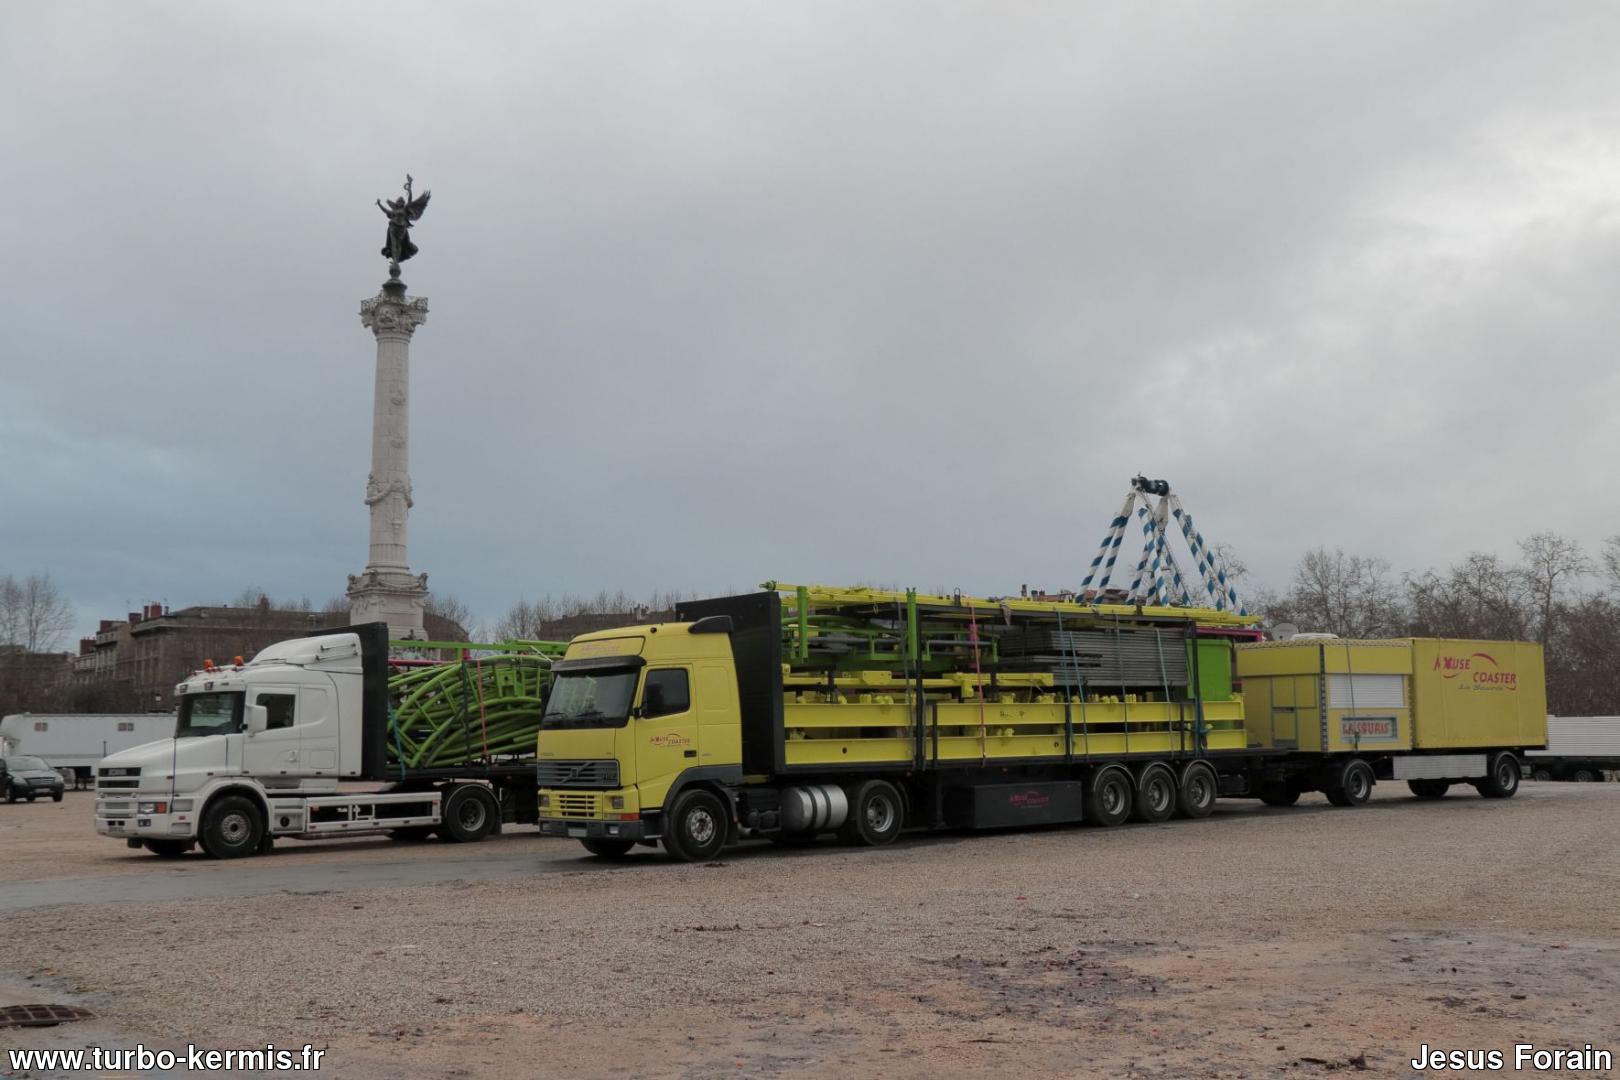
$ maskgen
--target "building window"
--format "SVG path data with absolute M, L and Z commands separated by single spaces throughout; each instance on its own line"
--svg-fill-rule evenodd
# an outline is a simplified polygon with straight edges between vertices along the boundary
M 48 730 L 48 722 L 38 721 L 33 724 L 33 730 L 37 732 L 44 732 Z
M 134 732 L 134 726 L 133 722 L 119 722 L 116 729 L 120 732 Z

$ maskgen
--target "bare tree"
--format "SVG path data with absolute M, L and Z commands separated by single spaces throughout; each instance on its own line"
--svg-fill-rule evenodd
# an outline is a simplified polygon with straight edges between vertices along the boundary
M 464 637 L 472 636 L 472 613 L 468 605 L 452 594 L 430 592 L 426 597 L 424 610 L 454 623 Z
M 1556 608 L 1569 596 L 1574 580 L 1592 571 L 1593 565 L 1575 540 L 1553 533 L 1538 533 L 1518 543 L 1524 559 L 1519 571 L 1523 578 L 1536 614 L 1537 639 L 1545 646 L 1552 636 Z
M 1400 632 L 1404 619 L 1399 592 L 1390 574 L 1390 564 L 1381 558 L 1347 555 L 1341 548 L 1330 552 L 1321 547 L 1306 553 L 1297 568 L 1291 589 L 1285 594 L 1262 593 L 1255 604 L 1272 624 L 1289 621 L 1306 630 L 1327 632 L 1351 638 L 1385 636 Z
M 1605 540 L 1600 558 L 1602 572 L 1607 579 L 1609 587 L 1613 590 L 1620 591 L 1620 535 L 1615 535 Z
M 1514 640 L 1527 638 L 1534 619 L 1534 610 L 1525 575 L 1516 567 L 1508 566 L 1497 555 L 1475 552 L 1459 564 L 1452 566 L 1444 575 L 1432 570 L 1407 577 L 1406 590 L 1410 616 L 1407 631 L 1417 636 Z
M 35 573 L 21 579 L 8 574 L 0 580 L 0 644 L 13 646 L 27 653 L 51 652 L 60 648 L 74 621 L 74 608 L 61 593 L 48 573 Z
M 246 587 L 228 602 L 226 606 L 234 608 L 253 608 L 263 606 L 267 608 L 273 606 L 267 592 L 262 587 L 251 585 Z
M 1546 669 L 1549 710 L 1556 715 L 1613 715 L 1620 707 L 1620 604 L 1608 597 L 1586 596 L 1561 606 L 1546 653 Z

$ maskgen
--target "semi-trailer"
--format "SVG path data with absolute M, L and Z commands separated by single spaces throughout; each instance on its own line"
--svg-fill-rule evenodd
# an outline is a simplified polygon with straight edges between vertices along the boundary
M 166 739 L 108 756 L 96 768 L 96 830 L 162 856 L 180 856 L 198 845 L 210 856 L 228 858 L 257 854 L 279 837 L 302 839 L 383 833 L 406 840 L 436 834 L 456 843 L 480 840 L 506 823 L 535 821 L 535 739 L 552 663 L 564 646 L 545 642 L 461 643 L 389 642 L 386 623 L 368 623 L 272 644 L 246 663 L 208 664 L 175 687 L 179 709 Z
M 1532 750 L 1527 755 L 1526 767 L 1532 779 L 1587 782 L 1602 780 L 1607 772 L 1620 771 L 1620 717 L 1570 717 L 1550 716 L 1548 720 L 1547 744 L 1545 750 Z
M 1306 791 L 1322 791 L 1335 806 L 1363 805 L 1379 780 L 1405 780 L 1420 798 L 1436 798 L 1464 782 L 1489 799 L 1516 793 L 1524 751 L 1545 745 L 1545 696 L 1540 649 L 1531 644 L 1423 640 L 1262 642 L 1255 618 L 1227 610 L 1018 597 L 987 598 L 768 584 L 757 593 L 680 604 L 674 620 L 578 636 L 556 663 L 538 738 L 538 811 L 543 834 L 577 838 L 596 856 L 620 857 L 638 843 L 661 844 L 676 860 L 704 861 L 745 836 L 794 844 L 832 831 L 853 844 L 888 844 L 906 828 L 988 828 L 1082 822 L 1103 826 L 1209 816 L 1219 797 L 1246 797 L 1286 806 Z

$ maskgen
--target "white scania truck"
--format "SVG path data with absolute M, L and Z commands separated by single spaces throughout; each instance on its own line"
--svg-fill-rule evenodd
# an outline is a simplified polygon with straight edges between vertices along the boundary
M 96 769 L 96 831 L 165 857 L 183 855 L 196 845 L 215 858 L 241 857 L 263 851 L 278 837 L 306 839 L 382 833 L 405 839 L 434 833 L 456 842 L 476 841 L 498 830 L 502 821 L 535 821 L 534 752 L 425 768 L 401 765 L 400 730 L 391 726 L 387 624 L 373 622 L 273 644 L 246 663 L 198 671 L 176 686 L 178 706 L 174 737 L 107 756 Z M 340 782 L 371 781 L 371 791 L 339 790 Z

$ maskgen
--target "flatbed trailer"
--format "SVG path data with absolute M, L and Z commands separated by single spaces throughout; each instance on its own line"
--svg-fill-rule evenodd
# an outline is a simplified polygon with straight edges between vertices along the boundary
M 1564 717 L 1552 716 L 1548 718 L 1548 735 L 1546 749 L 1529 751 L 1525 764 L 1529 777 L 1536 780 L 1590 782 L 1603 780 L 1608 773 L 1620 771 L 1620 717 L 1606 716 Z
M 1221 610 L 768 585 L 758 593 L 681 604 L 672 623 L 597 632 L 576 639 L 552 670 L 556 681 L 539 736 L 540 829 L 547 834 L 576 837 L 601 856 L 621 855 L 637 842 L 658 842 L 679 859 L 705 859 L 741 837 L 761 836 L 789 843 L 832 830 L 852 842 L 886 843 L 904 828 L 989 828 L 1081 822 L 1105 826 L 1209 815 L 1218 797 L 1254 797 L 1283 806 L 1312 789 L 1347 807 L 1365 803 L 1378 779 L 1419 779 L 1420 795 L 1465 779 L 1489 797 L 1508 797 L 1517 789 L 1519 740 L 1472 746 L 1467 761 L 1433 759 L 1409 773 L 1410 745 L 1355 736 L 1358 723 L 1373 733 L 1372 718 L 1349 711 L 1350 745 L 1333 739 L 1313 750 L 1246 730 L 1241 656 L 1261 638 L 1254 618 Z M 1328 682 L 1330 673 L 1308 671 L 1307 656 L 1278 654 L 1265 680 Z M 1337 723 L 1346 710 L 1321 698 Z

